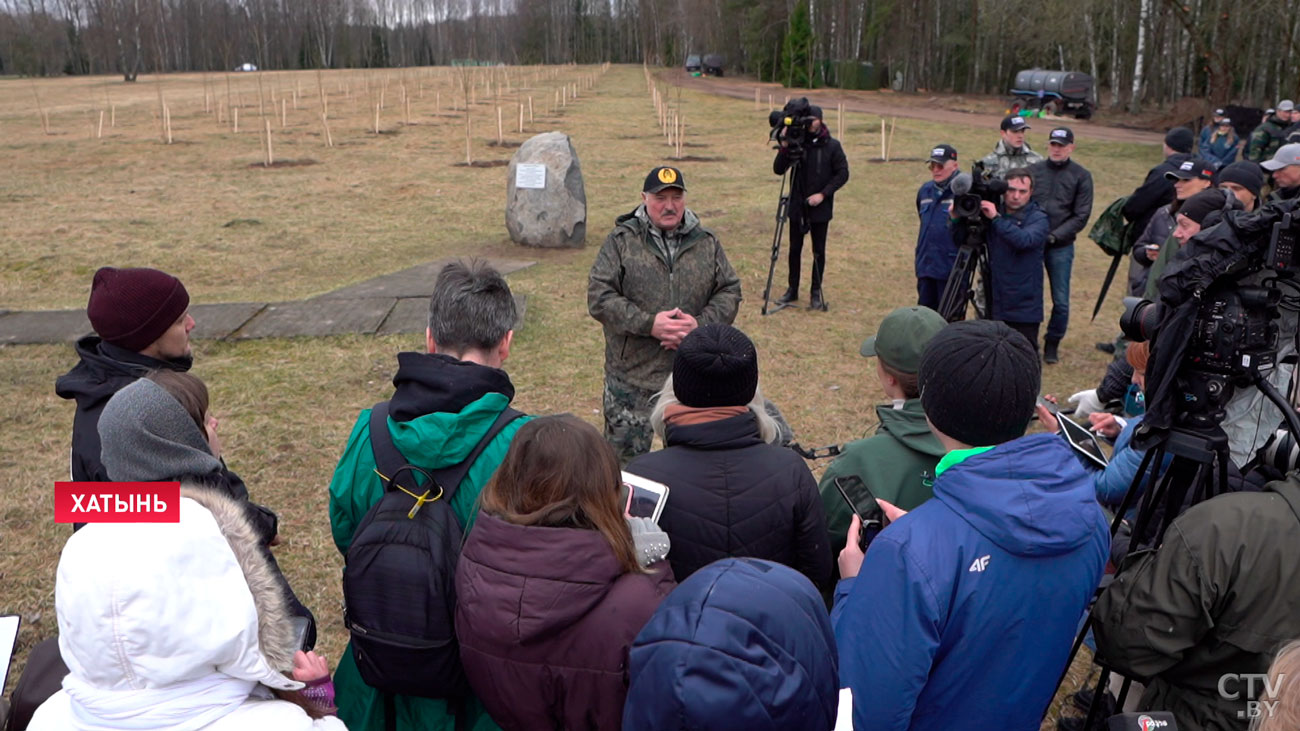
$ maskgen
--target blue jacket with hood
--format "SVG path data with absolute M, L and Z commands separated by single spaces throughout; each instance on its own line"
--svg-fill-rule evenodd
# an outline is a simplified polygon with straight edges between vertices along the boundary
M 1057 435 L 1039 434 L 1016 439 L 958 461 L 954 452 L 941 462 L 934 485 L 934 498 L 891 524 L 872 541 L 858 577 L 839 582 L 832 617 L 841 660 L 841 685 L 852 688 L 854 729 L 1038 729 L 1084 611 L 1101 577 L 1109 549 L 1108 527 L 1096 500 L 1092 478 Z
M 957 173 L 953 173 L 942 185 L 931 180 L 923 184 L 918 190 L 916 204 L 920 225 L 915 254 L 915 273 L 918 278 L 922 277 L 947 280 L 958 255 L 958 245 L 949 229 L 949 218 L 953 196 L 950 184 Z
M 750 558 L 729 558 L 713 562 L 685 579 L 661 604 L 634 641 L 629 654 L 629 686 L 623 717 L 623 731 L 669 731 L 691 729 L 754 731 L 797 729 L 830 730 L 835 724 L 838 700 L 838 671 L 835 641 L 821 596 L 805 576 L 782 564 Z

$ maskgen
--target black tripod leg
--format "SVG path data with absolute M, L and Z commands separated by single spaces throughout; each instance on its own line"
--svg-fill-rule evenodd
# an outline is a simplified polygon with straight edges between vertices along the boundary
M 1116 701 L 1116 713 L 1121 713 L 1132 685 L 1132 679 L 1128 677 L 1125 677 Z
M 763 295 L 763 301 L 761 312 L 764 316 L 769 314 L 769 307 L 771 288 L 775 269 L 780 255 L 781 239 L 789 214 L 790 195 L 786 195 L 787 181 L 792 191 L 794 175 L 799 163 L 795 162 L 782 178 L 781 187 L 776 215 L 776 225 L 773 238 L 769 270 Z M 782 310 L 785 305 L 781 304 L 771 312 Z
M 1089 706 L 1084 728 L 1086 730 L 1092 729 L 1095 723 L 1099 720 L 1098 715 L 1101 708 L 1101 700 L 1105 692 L 1109 681 L 1110 671 L 1103 667 L 1097 683 Z

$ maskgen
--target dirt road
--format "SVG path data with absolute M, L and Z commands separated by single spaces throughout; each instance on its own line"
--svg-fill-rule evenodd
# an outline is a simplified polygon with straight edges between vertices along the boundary
M 673 71 L 663 75 L 683 87 L 739 99 L 753 99 L 756 86 L 763 101 L 771 94 L 779 107 L 786 96 L 807 96 L 811 102 L 831 111 L 841 101 L 849 111 L 966 125 L 996 130 L 1003 116 L 999 113 L 959 111 L 936 106 L 923 96 L 874 91 L 787 89 L 777 84 L 756 82 L 752 80 L 709 77 L 691 77 L 680 71 Z M 1117 142 L 1160 144 L 1164 136 L 1156 132 L 1107 125 L 1066 117 L 1060 123 L 1070 126 L 1078 138 Z

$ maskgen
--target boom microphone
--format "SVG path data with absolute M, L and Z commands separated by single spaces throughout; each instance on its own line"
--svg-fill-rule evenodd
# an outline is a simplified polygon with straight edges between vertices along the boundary
M 973 184 L 972 176 L 968 173 L 964 172 L 959 172 L 953 179 L 950 186 L 954 196 L 961 196 L 970 192 Z

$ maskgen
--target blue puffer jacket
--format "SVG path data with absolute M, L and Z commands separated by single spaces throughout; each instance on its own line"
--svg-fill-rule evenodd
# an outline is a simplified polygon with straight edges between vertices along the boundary
M 918 191 L 916 203 L 920 222 L 920 228 L 917 241 L 915 263 L 916 276 L 947 280 L 956 259 L 958 247 L 948 230 L 950 209 L 953 195 L 949 184 L 954 174 L 941 187 L 932 180 L 922 185 Z
M 1129 419 L 1116 438 L 1111 458 L 1105 470 L 1100 470 L 1094 473 L 1094 481 L 1097 499 L 1101 504 L 1113 510 L 1120 506 L 1137 473 L 1145 454 L 1145 450 L 1137 450 L 1131 443 L 1134 432 L 1142 420 L 1142 414 Z M 1140 500 L 1149 479 L 1149 470 L 1141 482 L 1133 504 L 1125 515 L 1126 519 L 1134 520 Z M 1162 475 L 1172 460 L 1172 455 L 1166 454 L 1160 472 Z
M 1015 214 L 1004 213 L 990 222 L 986 234 L 992 278 L 993 319 L 1021 323 L 1035 323 L 1043 321 L 1043 292 L 1044 250 L 1050 227 L 1047 215 L 1033 200 Z M 954 225 L 952 237 L 964 236 L 964 227 Z
M 995 729 L 1011 731 L 1038 729 L 1086 606 L 1100 580 L 1109 549 L 1108 526 L 1096 501 L 1092 480 L 1062 439 L 1050 433 L 1016 439 L 951 465 L 952 453 L 941 462 L 934 484 L 934 498 L 887 527 L 871 544 L 858 577 L 839 581 L 832 618 L 841 660 L 841 684 L 852 688 L 854 729 Z
M 623 731 L 673 731 L 679 729 L 741 730 L 830 729 L 835 725 L 838 697 L 838 669 L 835 639 L 820 595 L 805 576 L 779 563 L 747 558 L 729 558 L 711 563 L 680 584 L 659 606 L 630 649 L 628 694 L 623 715 Z

